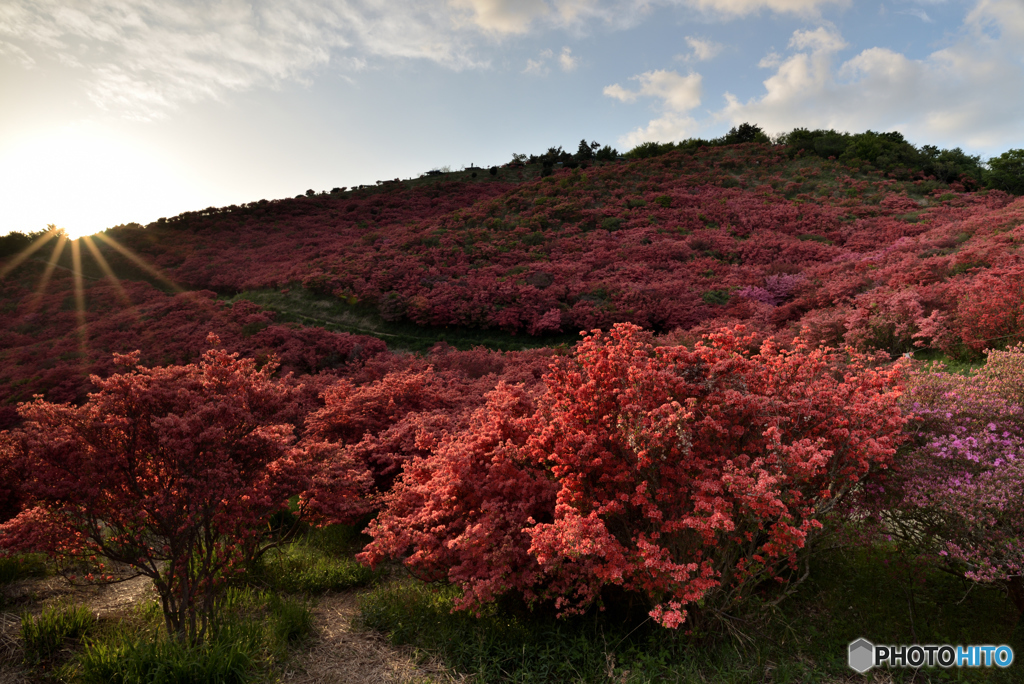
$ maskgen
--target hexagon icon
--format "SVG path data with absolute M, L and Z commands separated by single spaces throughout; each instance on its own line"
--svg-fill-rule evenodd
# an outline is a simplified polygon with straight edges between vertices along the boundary
M 863 674 L 873 667 L 874 653 L 874 648 L 873 644 L 865 639 L 861 638 L 849 644 L 848 663 L 850 667 L 859 673 Z

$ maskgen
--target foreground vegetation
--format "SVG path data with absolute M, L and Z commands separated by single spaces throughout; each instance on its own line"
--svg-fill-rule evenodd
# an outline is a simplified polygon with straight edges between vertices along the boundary
M 54 570 L 31 552 L 44 552 L 81 583 L 112 582 L 141 573 L 157 595 L 115 621 L 83 604 L 11 599 L 25 614 L 9 657 L 36 676 L 93 681 L 243 681 L 280 678 L 316 640 L 312 606 L 361 588 L 362 624 L 483 680 L 834 681 L 847 676 L 844 645 L 857 636 L 899 642 L 1019 643 L 1024 592 L 1024 265 L 1024 203 L 1008 194 L 1017 158 L 1010 153 L 988 169 L 958 150 L 916 149 L 896 134 L 797 131 L 771 142 L 755 127 L 740 127 L 721 140 L 642 146 L 625 156 L 584 142 L 575 156 L 557 150 L 485 173 L 433 174 L 416 182 L 206 210 L 73 242 L 57 230 L 24 238 L 2 266 L 0 436 L 0 550 L 0 578 L 10 586 Z M 893 671 L 891 677 L 1007 681 L 1013 670 Z
M 441 660 L 453 674 L 473 674 L 480 682 L 705 682 L 713 684 L 881 681 L 910 682 L 1019 682 L 1019 664 L 1009 670 L 888 670 L 866 679 L 852 673 L 846 663 L 846 645 L 865 634 L 878 643 L 1012 644 L 1019 654 L 1024 645 L 1016 614 L 998 590 L 974 585 L 914 563 L 892 546 L 839 548 L 818 558 L 809 578 L 792 597 L 775 608 L 738 617 L 727 631 L 684 634 L 657 627 L 641 612 L 622 607 L 560 620 L 542 606 L 532 611 L 514 601 L 489 607 L 480 616 L 453 611 L 457 592 L 450 586 L 418 582 L 395 568 L 386 574 L 369 575 L 351 557 L 358 544 L 354 529 L 339 526 L 311 532 L 277 558 L 271 558 L 229 594 L 221 629 L 204 647 L 187 648 L 168 640 L 161 630 L 159 607 L 149 598 L 120 613 L 97 617 L 73 595 L 42 605 L 29 599 L 7 600 L 1 610 L 16 614 L 28 610 L 17 636 L 18 646 L 0 664 L 36 681 L 101 682 L 273 682 L 295 668 L 322 628 L 311 617 L 310 608 L 330 592 L 359 592 L 358 628 L 384 633 L 394 645 L 414 647 L 421 657 Z M 10 561 L 2 561 L 4 590 L 39 575 L 39 566 L 14 572 Z

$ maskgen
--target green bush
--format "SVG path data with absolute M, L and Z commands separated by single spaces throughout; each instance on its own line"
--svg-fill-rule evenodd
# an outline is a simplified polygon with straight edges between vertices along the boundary
M 1005 191 L 1017 195 L 1024 194 L 1024 149 L 1012 149 L 999 156 L 989 160 L 989 170 L 985 178 L 988 187 Z
M 803 241 L 813 241 L 832 246 L 833 242 L 827 238 L 823 236 L 807 233 L 809 234 L 802 234 L 797 236 L 797 239 Z
M 702 299 L 705 303 L 713 305 L 722 305 L 727 304 L 730 299 L 730 292 L 726 289 L 719 290 L 711 290 L 707 291 L 702 294 Z

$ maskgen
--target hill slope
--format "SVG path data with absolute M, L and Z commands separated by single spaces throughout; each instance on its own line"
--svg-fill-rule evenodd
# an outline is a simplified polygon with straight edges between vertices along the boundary
M 967 192 L 960 183 L 889 175 L 866 164 L 852 167 L 777 145 L 751 143 L 678 150 L 649 159 L 597 163 L 544 175 L 540 164 L 481 174 L 467 171 L 371 188 L 192 212 L 146 226 L 112 228 L 100 240 L 80 240 L 69 248 L 54 239 L 19 264 L 6 259 L 0 324 L 0 381 L 7 406 L 42 390 L 63 401 L 82 396 L 87 372 L 108 372 L 110 353 L 140 348 L 147 364 L 191 359 L 203 348 L 207 332 L 216 331 L 228 346 L 253 356 L 278 352 L 286 368 L 304 373 L 343 369 L 390 348 L 427 348 L 440 338 L 464 347 L 480 344 L 503 349 L 571 342 L 579 331 L 627 320 L 683 340 L 723 324 L 743 323 L 761 334 L 901 352 L 924 348 L 965 356 L 1021 337 L 1024 273 L 1016 247 L 1024 237 L 1024 201 L 998 191 Z

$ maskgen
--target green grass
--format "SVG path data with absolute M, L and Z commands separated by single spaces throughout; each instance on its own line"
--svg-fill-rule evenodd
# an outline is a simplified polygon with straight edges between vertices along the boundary
M 164 629 L 162 611 L 155 600 L 137 606 L 130 615 L 97 621 L 84 606 L 64 606 L 46 611 L 37 618 L 24 618 L 22 627 L 25 661 L 34 676 L 72 682 L 135 684 L 204 684 L 208 682 L 236 683 L 262 681 L 272 678 L 293 647 L 301 644 L 312 631 L 313 618 L 309 601 L 303 598 L 283 597 L 271 592 L 246 588 L 232 588 L 224 596 L 220 618 L 205 642 L 199 645 L 186 645 L 168 637 Z
M 41 554 L 16 554 L 0 557 L 0 587 L 21 580 L 34 577 L 41 577 L 47 575 L 47 569 L 45 556 Z
M 985 366 L 986 361 L 984 357 L 972 353 L 968 354 L 966 348 L 964 358 L 955 358 L 947 355 L 937 350 L 924 350 L 913 353 L 913 358 L 924 362 L 927 369 L 938 370 L 940 365 L 945 373 L 967 375 Z
M 438 655 L 447 665 L 482 682 L 601 682 L 605 681 L 738 683 L 743 682 L 834 682 L 854 675 L 846 664 L 847 644 L 861 636 L 877 644 L 1019 644 L 1017 653 L 1024 653 L 1021 634 L 1013 635 L 1018 616 L 999 590 L 967 584 L 944 573 L 915 571 L 893 550 L 857 550 L 830 553 L 816 561 L 812 576 L 787 603 L 737 621 L 734 636 L 689 636 L 637 620 L 631 621 L 594 612 L 572 619 L 557 620 L 548 615 L 491 607 L 479 617 L 451 611 L 457 593 L 451 588 L 412 583 L 381 586 L 361 599 L 363 625 L 387 634 L 395 644 L 407 644 Z M 990 669 L 892 669 L 894 682 L 1024 682 L 1024 663 L 1019 661 L 1008 670 Z
M 386 342 L 391 350 L 426 352 L 439 342 L 445 342 L 456 349 L 467 350 L 480 346 L 494 350 L 511 351 L 565 344 L 572 345 L 578 341 L 578 334 L 565 334 L 538 336 L 514 335 L 496 330 L 487 330 L 458 326 L 419 326 L 410 322 L 384 321 L 374 307 L 363 303 L 351 304 L 342 299 L 328 295 L 320 295 L 295 286 L 286 293 L 269 289 L 246 291 L 225 299 L 232 303 L 241 300 L 251 301 L 277 314 L 277 320 L 320 327 L 333 331 L 378 337 Z
M 351 526 L 334 525 L 319 529 L 312 529 L 294 542 L 278 550 L 272 550 L 262 557 L 253 577 L 254 581 L 265 584 L 275 590 L 290 593 L 320 594 L 329 591 L 341 591 L 370 584 L 378 578 L 380 574 L 360 564 L 352 558 L 352 553 L 366 543 Z
M 251 652 L 257 643 L 252 635 L 241 635 L 237 633 L 226 634 L 197 647 L 189 647 L 171 640 L 147 641 L 136 641 L 129 638 L 119 641 L 90 643 L 78 659 L 75 679 L 86 684 L 199 684 L 205 682 L 215 682 L 225 684 L 240 684 L 254 680 L 257 663 Z
M 83 606 L 64 605 L 47 608 L 39 616 L 23 615 L 21 622 L 21 633 L 26 661 L 36 663 L 52 659 L 63 649 L 67 641 L 80 639 L 96 625 L 96 619 L 88 609 Z

